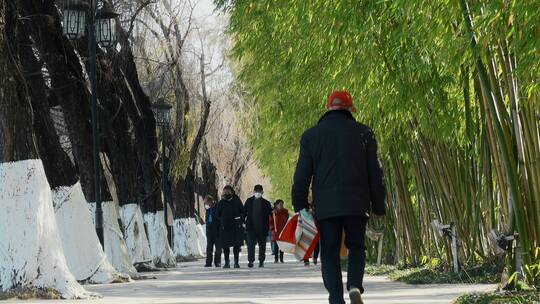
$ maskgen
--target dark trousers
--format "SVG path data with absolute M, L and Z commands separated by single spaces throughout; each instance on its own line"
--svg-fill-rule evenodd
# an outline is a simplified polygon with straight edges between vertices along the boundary
M 348 275 L 347 290 L 355 287 L 360 289 L 363 294 L 363 281 L 365 266 L 365 236 L 366 226 L 368 219 L 360 216 L 350 216 L 348 217 L 339 217 L 322 220 L 318 222 L 321 235 L 320 248 L 321 246 L 322 270 L 324 284 L 330 295 L 330 304 L 345 304 L 343 293 L 343 285 L 340 258 L 340 254 L 343 232 L 344 230 L 346 235 L 345 244 L 349 250 L 348 263 Z
M 222 251 L 219 240 L 219 237 L 215 235 L 207 235 L 206 261 L 206 265 L 208 266 L 212 265 L 212 261 L 216 267 L 217 266 L 221 264 L 221 255 Z M 214 253 L 214 247 L 215 249 L 215 256 Z
M 273 241 L 275 242 L 272 242 L 273 255 L 275 256 L 275 261 L 282 261 L 283 263 L 284 257 L 284 252 L 279 249 L 279 245 L 278 245 L 277 241 Z
M 248 262 L 252 264 L 255 260 L 255 248 L 258 244 L 259 250 L 259 262 L 264 262 L 266 257 L 266 253 L 267 235 L 264 235 L 264 233 L 257 233 L 254 231 L 248 231 L 247 243 L 248 247 Z
M 235 246 L 233 247 L 234 261 L 235 265 L 239 264 L 239 256 L 241 249 L 241 247 L 239 246 Z M 227 247 L 223 248 L 223 251 L 226 265 L 230 265 L 230 247 Z
M 314 263 L 318 262 L 318 260 L 320 252 L 320 243 L 318 243 L 314 249 L 312 256 L 313 260 Z M 309 259 L 305 259 L 304 262 L 307 266 L 309 263 Z
M 313 254 L 313 258 L 314 260 L 318 260 L 320 252 L 320 243 L 318 243 L 315 248 Z

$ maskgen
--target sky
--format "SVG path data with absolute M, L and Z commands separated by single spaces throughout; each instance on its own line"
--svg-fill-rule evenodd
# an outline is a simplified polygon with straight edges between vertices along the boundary
M 210 69 L 216 68 L 224 62 L 223 58 L 227 53 L 227 49 L 228 45 L 225 41 L 225 33 L 226 26 L 225 17 L 222 12 L 216 10 L 213 0 L 193 0 L 197 5 L 194 13 L 194 17 L 204 36 L 207 44 L 205 51 L 207 58 L 211 58 Z M 227 87 L 233 79 L 228 65 L 226 63 L 221 70 L 213 76 L 216 79 L 209 79 L 212 89 L 219 91 L 221 91 Z M 192 39 L 196 39 L 196 35 L 192 35 Z
M 198 0 L 198 3 L 196 9 L 196 16 L 199 18 L 206 18 L 207 21 L 211 23 L 215 24 L 217 12 L 215 13 L 214 14 L 215 9 L 215 5 L 214 5 L 212 0 Z

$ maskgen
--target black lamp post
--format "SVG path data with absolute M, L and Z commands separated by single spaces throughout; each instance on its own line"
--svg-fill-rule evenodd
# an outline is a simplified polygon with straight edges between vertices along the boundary
M 167 188 L 168 172 L 168 164 L 166 158 L 165 152 L 166 148 L 166 128 L 169 127 L 171 119 L 171 112 L 172 106 L 165 102 L 164 98 L 159 98 L 152 106 L 156 123 L 161 128 L 162 142 L 162 185 L 163 197 L 164 209 L 165 225 L 167 229 L 169 242 L 172 237 L 169 233 L 168 222 L 168 198 L 166 188 Z
M 96 205 L 95 214 L 95 222 L 96 230 L 100 243 L 104 248 L 103 221 L 103 215 L 101 197 L 101 187 L 99 145 L 97 90 L 96 67 L 97 69 L 96 56 L 96 48 L 98 43 L 101 48 L 110 48 L 116 45 L 116 18 L 118 15 L 111 7 L 105 6 L 97 9 L 97 0 L 63 0 L 59 2 L 63 10 L 63 32 L 69 39 L 74 40 L 81 38 L 88 32 L 89 66 L 89 78 L 91 86 L 92 120 L 93 142 L 93 156 L 95 180 L 95 201 Z

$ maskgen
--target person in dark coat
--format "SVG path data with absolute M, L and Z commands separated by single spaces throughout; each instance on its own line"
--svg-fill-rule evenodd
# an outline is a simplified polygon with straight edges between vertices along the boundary
M 273 210 L 270 202 L 263 198 L 264 191 L 262 185 L 256 185 L 254 189 L 254 196 L 250 197 L 245 203 L 244 210 L 246 224 L 248 244 L 248 267 L 252 269 L 255 258 L 255 248 L 257 244 L 259 248 L 259 255 L 258 259 L 260 268 L 264 267 L 264 263 L 266 255 L 266 250 L 267 240 L 269 233 L 269 222 L 268 220 Z
M 244 211 L 242 203 L 239 197 L 235 193 L 231 186 L 226 186 L 223 190 L 223 197 L 218 204 L 217 209 L 217 215 L 221 224 L 220 236 L 225 260 L 224 268 L 230 268 L 230 248 L 233 247 L 234 261 L 234 268 L 240 268 L 239 259 L 239 255 L 244 242 L 243 215 Z
M 215 201 L 211 195 L 207 195 L 204 200 L 206 212 L 205 220 L 206 226 L 207 247 L 206 252 L 206 263 L 205 267 L 212 267 L 213 262 L 215 267 L 221 267 L 221 253 L 222 251 L 220 243 L 220 228 L 221 226 L 220 221 L 217 215 L 217 205 Z M 214 253 L 214 247 L 215 249 L 215 256 Z
M 284 263 L 284 252 L 280 250 L 277 241 L 287 222 L 289 218 L 289 212 L 284 206 L 284 200 L 277 200 L 275 204 L 274 209 L 269 219 L 269 223 L 272 236 L 272 241 L 273 251 L 275 258 L 275 263 L 279 262 Z
M 296 212 L 308 208 L 308 194 L 311 183 L 314 202 L 314 214 L 319 226 L 321 237 L 320 244 L 324 284 L 330 295 L 329 302 L 333 304 L 344 304 L 342 275 L 340 261 L 340 250 L 343 231 L 345 231 L 346 245 L 349 250 L 348 280 L 347 285 L 352 304 L 363 303 L 361 297 L 365 264 L 365 234 L 367 221 L 372 213 L 379 216 L 385 215 L 385 190 L 382 171 L 377 155 L 377 143 L 372 130 L 354 119 L 352 112 L 356 112 L 350 93 L 343 91 L 336 91 L 329 96 L 327 107 L 329 111 L 321 118 L 318 124 L 304 133 L 300 143 L 300 153 L 294 177 L 294 184 L 292 190 L 293 203 Z

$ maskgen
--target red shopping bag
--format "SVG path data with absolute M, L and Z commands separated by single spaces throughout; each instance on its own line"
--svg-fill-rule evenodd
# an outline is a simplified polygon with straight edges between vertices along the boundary
M 296 234 L 298 226 L 299 213 L 295 215 L 289 219 L 284 228 L 280 234 L 278 238 L 277 243 L 281 251 L 293 254 L 295 253 L 297 244 L 297 238 Z

